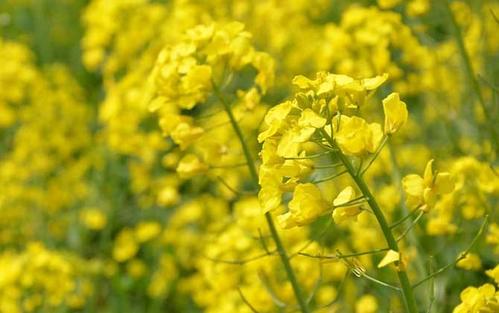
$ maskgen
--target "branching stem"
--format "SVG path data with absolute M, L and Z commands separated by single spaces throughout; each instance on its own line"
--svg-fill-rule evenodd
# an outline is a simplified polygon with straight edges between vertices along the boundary
M 368 203 L 378 222 L 389 248 L 397 252 L 400 250 L 392 232 L 382 211 L 362 176 L 356 174 L 356 170 L 350 160 L 340 151 L 336 153 L 337 155 L 347 170 L 359 189 L 366 198 Z M 407 312 L 412 313 L 417 313 L 418 311 L 414 295 L 413 289 L 409 281 L 407 274 L 405 270 L 400 270 L 397 272 L 401 288 L 403 298 Z M 333 148 L 338 149 L 336 144 L 332 137 L 323 130 L 321 132 L 324 137 Z
M 290 282 L 300 309 L 302 313 L 310 313 L 310 310 L 300 287 L 286 251 L 283 245 L 274 223 L 273 219 L 269 211 L 265 215 L 265 216 L 271 235 L 276 246 L 277 251 L 286 272 L 288 279 Z M 240 142 L 252 180 L 255 185 L 258 185 L 258 173 L 255 162 L 251 154 L 249 147 L 246 142 L 242 131 L 232 111 L 230 104 L 225 99 L 215 83 L 213 82 L 213 89 L 215 94 L 222 104 L 230 120 L 232 126 Z

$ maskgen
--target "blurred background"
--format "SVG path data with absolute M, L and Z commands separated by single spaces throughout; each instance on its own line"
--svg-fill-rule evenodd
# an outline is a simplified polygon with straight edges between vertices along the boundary
M 258 108 L 246 107 L 243 126 L 256 158 L 259 148 L 256 138 L 264 111 L 291 96 L 293 76 L 326 71 L 360 77 L 372 77 L 387 72 L 390 78 L 380 91 L 383 96 L 397 90 L 408 105 L 410 120 L 400 135 L 394 138 L 389 152 L 382 153 L 367 178 L 391 221 L 401 217 L 403 200 L 397 185 L 403 175 L 423 172 L 426 162 L 434 157 L 440 168 L 455 174 L 459 187 L 453 197 L 439 203 L 409 240 L 408 254 L 414 259 L 414 279 L 450 263 L 475 237 L 485 215 L 489 213 L 489 224 L 474 250 L 474 257 L 418 291 L 417 297 L 434 312 L 450 312 L 460 301 L 459 294 L 466 286 L 493 283 L 499 274 L 485 274 L 496 266 L 499 250 L 497 148 L 499 109 L 497 97 L 499 74 L 499 3 L 495 1 L 449 1 L 401 0 L 356 1 L 327 0 L 218 0 L 208 1 L 186 0 L 0 0 L 0 313 L 35 312 L 292 312 L 296 309 L 290 287 L 276 256 L 245 260 L 268 250 L 260 241 L 268 235 L 245 167 L 219 168 L 194 177 L 178 175 L 176 167 L 185 152 L 169 138 L 164 138 L 157 114 L 150 111 L 143 98 L 149 91 L 148 81 L 160 50 L 183 40 L 185 31 L 199 24 L 242 22 L 249 33 L 255 49 L 268 53 L 275 61 L 275 82 L 266 93 L 251 99 Z M 311 258 L 297 258 L 292 260 L 317 312 L 402 312 L 401 305 L 392 293 L 348 274 L 349 266 L 337 261 L 321 265 Z M 331 217 L 324 217 L 309 226 L 281 233 L 290 251 L 304 243 L 321 250 L 365 251 L 375 249 L 381 238 L 375 223 L 366 219 L 344 226 L 331 226 Z M 215 129 L 214 138 L 221 138 L 217 149 L 239 149 L 232 133 Z M 377 257 L 358 258 L 368 270 L 375 268 Z M 240 86 L 247 86 L 254 72 L 241 73 Z M 383 119 L 379 109 L 364 112 L 374 118 Z M 391 273 L 381 272 L 381 278 L 392 279 Z M 459 39 L 468 55 L 463 57 Z M 196 153 L 207 153 L 202 146 Z

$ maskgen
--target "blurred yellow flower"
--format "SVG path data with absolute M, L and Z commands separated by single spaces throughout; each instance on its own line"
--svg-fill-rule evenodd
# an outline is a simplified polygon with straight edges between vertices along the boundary
M 408 113 L 405 102 L 401 101 L 398 93 L 393 93 L 382 100 L 385 117 L 384 126 L 384 134 L 392 134 L 396 132 L 406 123 L 408 117 Z
M 358 299 L 355 304 L 355 313 L 374 313 L 378 312 L 378 302 L 376 298 L 372 295 L 364 295 Z
M 467 253 L 465 257 L 457 262 L 456 266 L 463 269 L 470 271 L 476 271 L 480 270 L 482 266 L 480 257 L 477 255 L 473 253 Z
M 122 230 L 117 236 L 115 240 L 112 253 L 115 260 L 119 262 L 123 262 L 128 260 L 134 257 L 138 251 L 139 247 L 136 241 L 135 234 L 131 229 L 126 228 Z
M 84 208 L 80 213 L 80 219 L 86 228 L 93 230 L 100 230 L 104 228 L 106 226 L 107 222 L 107 218 L 106 216 L 100 209 L 96 208 Z
M 158 222 L 152 221 L 143 221 L 136 225 L 135 230 L 135 236 L 138 242 L 142 243 L 145 242 L 149 241 L 153 239 L 159 235 L 161 231 L 161 226 Z

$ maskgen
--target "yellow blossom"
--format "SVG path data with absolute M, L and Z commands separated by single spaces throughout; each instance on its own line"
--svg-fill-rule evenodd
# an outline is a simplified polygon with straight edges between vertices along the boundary
M 143 242 L 149 241 L 157 236 L 158 236 L 161 231 L 161 225 L 158 223 L 154 221 L 143 221 L 145 222 L 141 222 L 136 226 L 135 231 L 135 235 L 137 239 L 137 241 L 142 243 Z
M 495 282 L 495 283 L 499 285 L 499 264 L 492 269 L 490 269 L 485 272 L 487 276 L 491 277 Z
M 123 229 L 117 236 L 115 240 L 112 253 L 115 260 L 119 262 L 123 262 L 128 260 L 135 256 L 139 248 L 134 234 L 132 230 L 128 229 Z
M 492 312 L 497 312 L 497 308 L 499 307 L 499 292 L 497 292 L 492 284 L 485 284 L 477 288 L 475 287 L 469 287 L 465 289 L 461 292 L 460 297 L 462 302 L 454 308 L 453 313 L 469 313 Z
M 328 208 L 328 204 L 324 199 L 320 190 L 316 185 L 309 183 L 304 184 L 298 184 L 294 191 L 292 200 L 289 203 L 289 211 L 286 213 L 278 217 L 280 225 L 284 228 L 289 228 L 297 226 L 303 226 L 310 223 L 323 214 Z
M 374 313 L 378 312 L 378 302 L 376 298 L 372 295 L 364 295 L 358 299 L 355 304 L 355 313 Z
M 452 192 L 454 189 L 454 183 L 450 173 L 446 172 L 437 173 L 435 175 L 432 168 L 433 160 L 431 160 L 427 163 L 423 177 L 415 174 L 411 174 L 404 177 L 402 181 L 403 188 L 407 196 L 407 205 L 411 208 L 420 207 L 424 212 L 428 212 L 434 205 L 438 195 L 446 194 Z
M 177 172 L 181 177 L 186 178 L 201 174 L 208 170 L 208 166 L 199 159 L 196 155 L 192 154 L 188 154 L 181 159 L 177 167 Z
M 369 153 L 374 153 L 378 147 L 383 137 L 383 133 L 379 124 L 375 123 L 368 124 L 365 120 L 359 117 L 355 116 L 350 117 L 346 116 L 342 116 L 334 119 L 335 131 L 334 138 L 341 149 L 346 155 L 359 156 Z
M 335 222 L 335 223 L 339 224 L 347 220 L 352 219 L 356 220 L 357 216 L 361 213 L 361 207 L 357 204 L 353 204 L 349 205 L 348 203 L 354 199 L 355 199 L 355 191 L 352 186 L 348 186 L 342 190 L 333 201 L 334 209 L 332 216 Z
M 473 253 L 467 253 L 465 257 L 457 262 L 456 266 L 463 269 L 470 271 L 475 271 L 480 270 L 482 266 L 481 261 L 479 256 Z
M 392 93 L 383 100 L 383 107 L 385 116 L 384 129 L 384 134 L 392 134 L 398 131 L 407 121 L 408 113 L 405 103 L 400 100 L 398 93 Z
M 105 214 L 100 210 L 96 208 L 85 208 L 80 214 L 80 218 L 85 226 L 89 229 L 94 230 L 99 230 L 103 229 L 106 225 L 107 221 L 107 218 Z

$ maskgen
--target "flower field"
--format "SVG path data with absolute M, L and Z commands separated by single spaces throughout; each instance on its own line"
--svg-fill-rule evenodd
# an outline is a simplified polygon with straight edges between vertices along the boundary
M 492 0 L 209 0 L 1 0 L 0 13 L 0 313 L 94 313 L 313 313 L 441 313 L 499 313 L 499 2 Z

